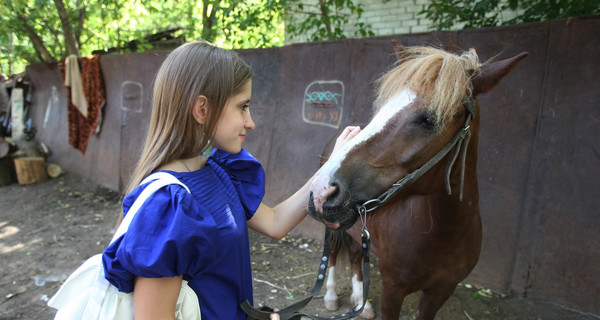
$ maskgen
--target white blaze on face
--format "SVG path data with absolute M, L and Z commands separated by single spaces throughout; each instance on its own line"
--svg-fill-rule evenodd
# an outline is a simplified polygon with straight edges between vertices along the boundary
M 331 174 L 335 172 L 339 167 L 341 162 L 352 149 L 357 145 L 367 140 L 383 129 L 393 116 L 407 107 L 416 98 L 416 94 L 410 90 L 404 89 L 388 101 L 379 111 L 368 125 L 350 141 L 335 155 L 328 160 L 318 172 L 316 177 L 311 186 L 315 207 L 318 212 L 322 212 L 322 206 L 331 190 L 329 187 L 329 181 Z

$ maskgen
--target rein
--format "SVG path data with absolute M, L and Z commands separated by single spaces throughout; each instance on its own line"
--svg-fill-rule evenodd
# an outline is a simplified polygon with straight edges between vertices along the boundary
M 323 253 L 320 262 L 317 279 L 313 288 L 310 293 L 310 296 L 287 307 L 276 312 L 269 310 L 268 311 L 256 309 L 246 300 L 240 304 L 241 309 L 248 315 L 248 319 L 266 320 L 270 319 L 270 315 L 274 313 L 278 313 L 281 320 L 296 319 L 301 319 L 301 317 L 307 317 L 314 320 L 341 319 L 349 319 L 355 317 L 362 312 L 368 298 L 368 292 L 370 281 L 370 260 L 369 256 L 370 250 L 370 235 L 363 224 L 363 230 L 361 235 L 363 258 L 363 302 L 361 308 L 350 312 L 328 317 L 323 317 L 307 314 L 300 312 L 314 297 L 322 287 L 324 282 L 329 259 L 330 247 L 330 239 L 331 229 L 326 228 L 325 233 Z
M 463 104 L 467 112 L 464 124 L 447 144 L 440 151 L 421 167 L 406 175 L 397 182 L 392 185 L 389 189 L 376 198 L 369 200 L 358 206 L 358 211 L 362 218 L 366 213 L 386 204 L 391 198 L 406 187 L 413 183 L 427 172 L 443 158 L 456 146 L 456 148 L 446 169 L 445 180 L 446 192 L 451 195 L 450 177 L 452 168 L 460 152 L 461 154 L 460 198 L 461 202 L 463 198 L 465 165 L 467 146 L 471 137 L 470 122 L 475 117 L 476 109 L 474 100 L 470 98 Z

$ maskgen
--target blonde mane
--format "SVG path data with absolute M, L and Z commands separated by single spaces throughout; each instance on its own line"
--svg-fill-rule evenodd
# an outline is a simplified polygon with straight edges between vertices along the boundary
M 415 92 L 419 98 L 423 100 L 426 106 L 436 118 L 439 125 L 443 126 L 449 118 L 457 112 L 458 108 L 471 94 L 472 89 L 471 78 L 479 73 L 481 65 L 474 49 L 464 52 L 460 55 L 453 54 L 442 50 L 430 47 L 406 47 L 399 54 L 399 60 L 393 69 L 385 73 L 376 83 L 377 98 L 375 104 L 376 112 L 397 93 L 404 88 L 408 88 Z

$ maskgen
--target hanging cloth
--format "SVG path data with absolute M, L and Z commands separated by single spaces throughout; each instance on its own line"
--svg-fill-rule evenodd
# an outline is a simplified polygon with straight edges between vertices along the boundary
M 78 57 L 73 54 L 67 57 L 65 61 L 65 86 L 70 87 L 71 89 L 71 101 L 74 106 L 79 110 L 84 117 L 87 117 L 88 105 L 83 89 L 81 75 L 80 71 Z
M 79 77 L 84 99 L 87 104 L 86 115 L 80 111 L 79 107 L 74 104 L 75 95 L 71 94 L 73 87 L 67 87 L 68 113 L 69 139 L 69 144 L 84 154 L 88 144 L 90 136 L 94 133 L 99 134 L 102 123 L 102 118 L 103 108 L 105 104 L 105 90 L 103 77 L 100 64 L 100 55 L 89 55 L 91 56 L 81 58 L 81 74 Z M 65 80 L 69 77 L 68 64 L 75 64 L 79 70 L 78 61 L 68 62 L 69 56 L 63 64 L 59 64 L 59 68 Z M 70 80 L 75 79 L 72 76 Z

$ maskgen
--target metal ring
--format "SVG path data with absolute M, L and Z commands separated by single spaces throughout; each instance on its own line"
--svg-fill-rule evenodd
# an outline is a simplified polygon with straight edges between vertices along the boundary
M 365 208 L 366 212 L 369 212 L 379 207 L 380 200 L 378 199 L 371 199 L 362 204 L 360 207 Z M 367 208 L 368 205 L 372 205 L 370 204 L 375 204 L 373 207 L 369 208 Z
M 370 239 L 370 235 L 369 231 L 365 228 L 364 227 L 361 233 L 361 236 L 365 236 L 366 234 L 366 238 L 369 239 Z

